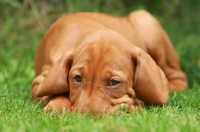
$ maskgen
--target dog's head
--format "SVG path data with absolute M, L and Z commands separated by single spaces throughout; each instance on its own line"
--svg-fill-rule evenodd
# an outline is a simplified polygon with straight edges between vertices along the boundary
M 156 64 L 149 55 L 145 53 L 142 49 L 138 48 L 132 44 L 125 38 L 116 32 L 111 30 L 103 30 L 94 33 L 88 36 L 75 48 L 67 52 L 50 70 L 42 86 L 43 91 L 54 91 L 50 94 L 58 94 L 55 89 L 64 89 L 70 93 L 70 98 L 72 105 L 72 110 L 82 113 L 88 110 L 99 113 L 108 113 L 116 111 L 120 105 L 131 106 L 139 105 L 137 99 L 137 98 L 149 104 L 163 104 L 167 102 L 168 96 L 168 83 L 163 72 Z M 35 96 L 45 96 L 42 92 Z M 141 43 L 137 39 L 135 43 Z

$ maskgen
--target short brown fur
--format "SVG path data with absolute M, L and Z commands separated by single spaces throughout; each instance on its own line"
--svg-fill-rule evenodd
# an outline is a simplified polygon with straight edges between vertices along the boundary
M 168 90 L 179 91 L 184 90 L 187 86 L 187 81 L 185 73 L 180 68 L 178 58 L 172 45 L 168 37 L 156 19 L 145 11 L 141 10 L 130 13 L 127 17 L 117 17 L 105 14 L 97 13 L 80 13 L 63 16 L 54 23 L 47 32 L 40 43 L 35 58 L 35 66 L 36 78 L 33 80 L 31 94 L 33 103 L 39 97 L 41 101 L 47 102 L 44 111 L 51 111 L 57 109 L 61 110 L 76 111 L 82 113 L 89 110 L 93 113 L 111 113 L 117 111 L 122 104 L 129 109 L 135 109 L 140 108 L 141 101 L 148 104 L 155 104 L 162 105 L 168 103 Z M 77 82 L 75 78 L 77 76 L 81 77 L 81 82 Z M 118 83 L 115 85 L 111 85 L 113 80 Z

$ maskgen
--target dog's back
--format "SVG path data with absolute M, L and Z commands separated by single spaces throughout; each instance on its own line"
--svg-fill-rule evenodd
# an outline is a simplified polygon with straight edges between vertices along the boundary
M 82 13 L 78 13 L 74 14 L 66 15 L 60 18 L 52 25 L 43 38 L 39 45 L 35 58 L 35 65 L 36 75 L 38 75 L 41 71 L 42 66 L 46 63 L 50 63 L 50 64 L 55 62 L 62 56 L 61 52 L 65 53 L 65 51 L 70 49 L 76 45 L 83 38 L 87 35 L 92 33 L 98 30 L 105 29 L 111 29 L 118 32 L 128 39 L 131 42 L 135 45 L 145 50 L 145 46 L 141 43 L 135 43 L 139 41 L 138 32 L 135 32 L 136 29 L 135 29 L 134 25 L 130 23 L 128 17 L 118 17 L 100 13 L 94 13 L 84 12 Z M 145 12 L 143 11 L 137 11 L 140 12 Z M 51 56 L 53 58 L 48 58 Z

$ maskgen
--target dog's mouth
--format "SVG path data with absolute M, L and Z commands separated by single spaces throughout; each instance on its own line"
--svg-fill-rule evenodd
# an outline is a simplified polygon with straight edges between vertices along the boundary
M 72 112 L 84 113 L 88 112 L 94 115 L 98 114 L 102 115 L 107 114 L 113 114 L 117 113 L 121 111 L 123 111 L 127 113 L 131 113 L 129 112 L 137 110 L 142 111 L 141 104 L 142 106 L 142 101 L 141 101 L 136 98 L 131 98 L 130 96 L 126 95 L 125 95 L 120 98 L 116 99 L 111 99 L 110 101 L 110 105 L 109 105 L 102 106 L 102 108 L 98 107 L 94 108 L 96 107 L 88 107 L 86 108 L 80 107 L 80 109 L 78 108 L 73 108 L 73 105 L 72 108 Z M 103 102 L 102 104 L 104 104 Z
M 131 111 L 135 110 L 139 110 L 142 111 L 141 104 L 142 106 L 142 101 L 141 101 L 136 98 L 132 98 L 127 95 L 122 96 L 121 98 L 117 99 L 112 99 L 111 101 L 112 107 L 108 108 L 106 111 L 107 114 L 115 113 L 121 110 L 126 111 L 128 114 Z

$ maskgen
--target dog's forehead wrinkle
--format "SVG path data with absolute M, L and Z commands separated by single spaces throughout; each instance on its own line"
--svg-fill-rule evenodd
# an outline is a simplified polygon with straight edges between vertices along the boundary
M 74 61 L 74 67 L 72 67 L 72 70 L 78 70 L 81 72 L 83 72 L 83 77 L 84 75 L 86 76 L 87 74 L 87 81 L 95 82 L 97 83 L 97 82 L 103 78 L 105 79 L 105 78 L 109 80 L 112 76 L 117 76 L 121 78 L 122 80 L 126 80 L 127 79 L 125 73 L 128 72 L 126 70 L 127 70 L 132 71 L 132 66 L 128 63 L 127 63 L 127 59 L 128 59 L 130 59 L 128 55 L 126 55 L 127 57 L 123 57 L 125 56 L 123 53 L 120 57 L 120 53 L 118 54 L 113 54 L 112 52 L 113 49 L 110 50 L 106 49 L 109 54 L 107 55 L 102 52 L 105 49 L 97 49 L 100 51 L 97 51 L 90 49 L 92 51 L 90 52 L 81 52 L 85 54 L 81 55 L 78 55 L 78 60 L 77 58 L 75 63 Z M 93 56 L 94 53 L 95 55 L 95 57 L 91 57 Z M 92 46 L 93 49 L 96 46 Z M 125 70 L 124 68 L 125 66 L 126 68 L 127 69 Z M 122 56 L 123 59 L 121 59 L 121 56 Z M 131 60 L 128 61 L 128 62 L 130 61 L 131 64 Z M 108 52 L 112 51 L 111 52 L 111 53 Z M 121 60 L 119 61 L 120 58 Z M 90 48 L 92 47 L 88 47 Z M 126 59 L 124 58 L 128 58 Z M 109 76 L 108 74 L 109 72 Z M 108 75 L 105 75 L 106 74 Z
M 81 52 L 77 53 L 74 64 L 79 63 L 90 63 L 90 65 L 98 66 L 104 63 L 108 63 L 117 65 L 125 64 L 126 61 L 124 61 L 124 57 L 129 59 L 129 55 L 128 57 L 125 56 L 125 54 L 120 52 L 115 46 L 102 45 L 100 46 L 95 44 L 93 45 L 89 45 L 83 49 L 82 48 Z M 121 60 L 120 62 L 124 62 L 125 63 L 119 63 L 119 62 L 119 58 Z

